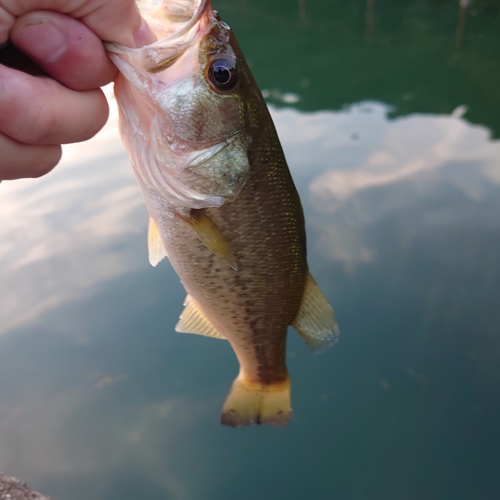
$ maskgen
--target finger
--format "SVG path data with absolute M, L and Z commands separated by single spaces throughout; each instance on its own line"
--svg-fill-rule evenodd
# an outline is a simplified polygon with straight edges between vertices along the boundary
M 44 175 L 54 168 L 60 160 L 62 153 L 61 147 L 57 145 L 49 145 L 37 146 L 22 144 L 0 133 L 0 150 L 2 153 L 0 157 L 0 181 L 5 180 L 12 180 L 22 178 L 35 178 Z
M 55 12 L 43 11 L 34 11 L 20 17 L 13 26 L 10 35 L 10 39 L 13 44 L 32 59 L 51 76 L 66 86 L 74 90 L 88 90 L 100 87 L 110 82 L 115 78 L 117 71 L 107 55 L 100 39 L 88 28 L 80 22 L 70 17 Z
M 80 20 L 92 30 L 100 39 L 119 43 L 131 47 L 142 45 L 154 41 L 154 37 L 143 22 L 136 4 L 134 0 L 0 0 L 0 43 L 6 42 L 10 30 L 14 23 L 14 19 L 34 10 L 49 10 L 59 12 Z
M 106 122 L 108 114 L 108 107 L 105 97 L 100 89 L 81 92 L 72 91 L 49 77 L 35 77 L 7 67 L 0 66 L 0 132 L 22 143 L 38 145 L 71 143 L 87 140 L 98 132 Z

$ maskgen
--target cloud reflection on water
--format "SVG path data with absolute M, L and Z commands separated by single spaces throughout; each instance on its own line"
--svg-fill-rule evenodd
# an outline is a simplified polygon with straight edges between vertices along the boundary
M 65 491 L 65 482 L 81 482 L 92 486 L 80 488 L 78 498 L 109 498 L 109 491 L 115 489 L 117 471 L 128 470 L 143 478 L 142 483 L 155 485 L 171 498 L 186 500 L 190 498 L 189 478 L 178 463 L 188 461 L 183 443 L 189 428 L 199 425 L 200 418 L 208 412 L 205 406 L 192 402 L 191 395 L 172 396 L 165 400 L 142 404 L 134 397 L 125 404 L 112 407 L 114 398 L 105 388 L 100 390 L 88 383 L 49 396 L 23 391 L 17 406 L 9 408 L 2 407 L 0 414 L 0 471 L 13 471 L 24 478 L 29 478 L 30 484 L 42 484 L 48 479 L 55 483 L 61 498 L 70 496 L 60 494 Z
M 311 248 L 351 269 L 358 265 L 374 263 L 378 252 L 367 240 L 362 228 L 433 196 L 442 197 L 442 186 L 450 186 L 475 202 L 490 195 L 492 183 L 500 184 L 500 141 L 491 141 L 486 128 L 471 125 L 459 115 L 414 115 L 390 120 L 390 107 L 368 101 L 337 112 L 301 113 L 293 109 L 271 109 L 293 175 L 305 202 Z M 118 136 L 115 110 L 106 127 L 93 141 L 68 147 L 62 164 L 44 179 L 4 183 L 0 188 L 0 273 L 1 277 L 0 334 L 6 334 L 30 323 L 43 322 L 44 314 L 71 300 L 81 301 L 98 292 L 100 284 L 147 266 L 145 237 L 140 252 L 131 242 L 132 236 L 145 233 L 146 213 Z M 162 400 L 144 400 L 132 384 L 129 373 L 112 375 L 104 375 L 98 388 L 92 376 L 69 388 L 51 387 L 49 397 L 26 381 L 9 402 L 0 402 L 0 468 L 40 480 L 70 476 L 96 479 L 94 498 L 104 498 L 117 470 L 131 468 L 176 498 L 190 498 L 189 479 L 175 464 L 179 457 L 189 462 L 183 438 L 208 412 L 188 395 L 174 395 Z M 443 202 L 436 210 L 424 211 L 401 231 L 402 240 L 423 225 L 438 227 L 456 223 L 454 211 Z M 122 401 L 107 404 L 105 395 L 127 386 L 129 407 Z M 70 336 L 76 331 L 70 324 L 66 330 Z M 85 342 L 78 336 L 70 338 L 75 342 Z M 211 415 L 219 403 L 214 402 Z
M 491 183 L 500 184 L 500 141 L 491 141 L 489 130 L 484 127 L 470 124 L 462 116 L 465 109 L 460 107 L 450 115 L 429 115 L 417 114 L 388 120 L 391 108 L 380 103 L 366 102 L 353 105 L 343 111 L 303 114 L 291 109 L 274 110 L 274 116 L 291 169 L 304 199 L 310 203 L 313 211 L 306 217 L 310 225 L 320 236 L 309 243 L 325 257 L 343 262 L 349 268 L 375 261 L 376 250 L 369 247 L 360 228 L 372 225 L 378 220 L 417 204 L 421 204 L 449 184 L 461 192 L 465 197 L 475 201 L 483 200 L 491 191 Z M 431 218 L 435 224 L 440 216 L 437 212 Z M 442 225 L 450 223 L 449 218 L 442 221 Z M 308 188 L 307 194 L 302 190 L 306 184 Z
M 142 201 L 117 132 L 117 111 L 113 106 L 108 124 L 95 138 L 87 142 L 64 147 L 63 161 L 52 173 L 41 179 L 19 181 L 3 183 L 0 188 L 0 209 L 1 213 L 0 236 L 1 313 L 0 335 L 28 321 L 36 321 L 40 314 L 82 294 L 91 293 L 94 286 L 126 271 L 138 269 L 144 263 L 135 256 L 126 240 L 127 235 L 143 231 L 144 212 Z
M 391 108 L 381 103 L 364 102 L 336 112 L 301 113 L 292 108 L 271 109 L 290 167 L 303 196 L 305 184 L 314 213 L 308 213 L 308 224 L 321 234 L 322 253 L 349 266 L 373 262 L 374 252 L 362 239 L 361 233 L 352 231 L 350 227 L 369 223 L 412 202 L 439 180 L 439 169 L 454 163 L 476 164 L 483 175 L 468 175 L 463 169 L 446 177 L 468 197 L 480 201 L 491 182 L 500 184 L 500 142 L 489 140 L 489 131 L 483 127 L 469 124 L 458 112 L 451 115 L 414 115 L 388 120 Z M 109 279 L 145 266 L 145 259 L 137 257 L 128 244 L 126 235 L 145 232 L 145 210 L 117 132 L 117 113 L 113 102 L 109 123 L 92 141 L 65 147 L 64 158 L 60 166 L 43 179 L 4 183 L 0 188 L 2 222 L 0 226 L 0 256 L 3 294 L 0 335 L 25 322 L 35 320 L 41 313 L 83 293 L 91 293 L 94 286 Z M 408 182 L 404 196 L 401 190 L 395 190 L 365 210 L 362 201 L 362 193 L 392 184 Z M 333 216 L 340 211 L 340 220 Z

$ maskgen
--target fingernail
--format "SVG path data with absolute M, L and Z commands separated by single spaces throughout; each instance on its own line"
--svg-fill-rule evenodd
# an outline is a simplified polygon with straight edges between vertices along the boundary
M 136 48 L 138 48 L 154 43 L 157 39 L 156 35 L 153 32 L 147 23 L 143 18 L 142 20 L 141 27 L 135 32 L 133 36 Z
M 28 55 L 44 63 L 53 63 L 63 54 L 67 46 L 67 40 L 64 34 L 52 23 L 43 19 L 31 19 L 25 23 L 19 26 L 15 31 L 13 38 L 15 45 L 22 51 Z

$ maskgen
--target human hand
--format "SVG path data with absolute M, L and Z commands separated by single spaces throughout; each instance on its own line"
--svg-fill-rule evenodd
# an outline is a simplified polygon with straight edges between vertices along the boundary
M 87 140 L 101 129 L 108 117 L 108 106 L 100 87 L 112 81 L 117 71 L 104 50 L 102 40 L 111 41 L 131 47 L 144 45 L 156 40 L 142 19 L 134 0 L 0 0 L 0 44 L 8 40 L 38 64 L 50 76 L 34 76 L 0 65 L 0 181 L 25 177 L 38 177 L 50 171 L 61 160 L 61 144 Z

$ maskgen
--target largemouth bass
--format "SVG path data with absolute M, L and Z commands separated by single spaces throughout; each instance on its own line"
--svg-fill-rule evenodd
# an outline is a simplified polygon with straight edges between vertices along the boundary
M 312 349 L 322 349 L 336 342 L 338 330 L 332 309 L 309 273 L 306 258 L 306 239 L 302 207 L 267 107 L 231 30 L 213 9 L 209 0 L 165 0 L 139 3 L 143 14 L 159 38 L 157 42 L 139 49 L 130 49 L 114 44 L 107 44 L 108 53 L 121 72 L 114 86 L 120 112 L 121 134 L 150 215 L 148 239 L 150 263 L 155 266 L 167 255 L 187 292 L 184 310 L 176 327 L 177 331 L 228 339 L 240 363 L 240 371 L 223 406 L 220 422 L 236 427 L 258 424 L 286 425 L 291 415 L 290 381 L 285 362 L 287 327 L 291 324 Z

